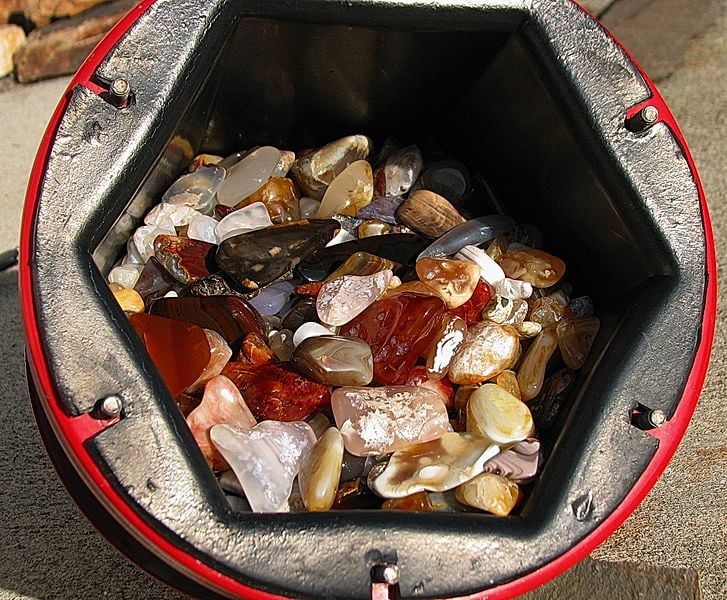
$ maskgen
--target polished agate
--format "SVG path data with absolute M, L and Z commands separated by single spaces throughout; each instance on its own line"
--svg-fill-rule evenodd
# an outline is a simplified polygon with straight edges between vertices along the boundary
M 528 438 L 503 451 L 485 464 L 484 472 L 497 474 L 505 477 L 517 483 L 526 483 L 532 480 L 537 474 L 541 464 L 542 456 L 540 450 L 540 441 L 534 438 Z
M 463 318 L 453 315 L 445 315 L 438 331 L 434 338 L 426 355 L 426 372 L 431 380 L 441 380 L 447 373 L 452 359 L 463 343 L 467 333 L 467 325 Z
M 270 146 L 263 146 L 251 152 L 238 162 L 229 168 L 225 179 L 217 192 L 218 202 L 224 206 L 231 207 L 249 196 L 260 188 L 274 173 L 282 155 L 279 150 Z
M 193 393 L 204 387 L 207 382 L 220 374 L 222 370 L 232 356 L 232 351 L 222 335 L 211 329 L 204 329 L 210 352 L 210 358 L 208 363 L 199 376 L 186 390 L 187 393 Z
M 460 260 L 468 260 L 477 264 L 480 268 L 480 277 L 492 286 L 497 285 L 505 279 L 505 274 L 501 266 L 482 249 L 473 245 L 465 245 L 456 252 L 455 257 Z
M 538 288 L 544 288 L 552 286 L 562 278 L 565 272 L 565 263 L 560 259 L 543 251 L 530 248 L 525 248 L 512 252 L 508 252 L 501 257 L 500 263 L 505 273 L 508 277 L 522 280 Z
M 416 365 L 409 373 L 404 383 L 407 386 L 421 386 L 432 390 L 440 394 L 445 405 L 449 409 L 454 408 L 455 390 L 453 385 L 448 379 L 444 378 L 436 380 L 429 378 L 425 365 Z
M 296 330 L 293 335 L 292 340 L 294 347 L 296 347 L 301 344 L 304 340 L 311 337 L 327 336 L 335 334 L 330 327 L 327 327 L 316 321 L 310 321 L 301 324 Z
M 341 474 L 344 449 L 343 438 L 339 430 L 334 427 L 329 427 L 320 437 L 308 453 L 303 457 L 298 476 L 298 482 L 303 502 L 308 511 L 323 511 L 328 510 L 333 506 Z
M 328 335 L 307 338 L 296 347 L 290 359 L 292 366 L 308 377 L 320 383 L 335 386 L 361 386 L 368 385 L 373 379 L 373 358 L 368 344 L 358 338 L 345 336 Z
M 521 496 L 520 490 L 517 484 L 503 476 L 492 473 L 483 473 L 458 487 L 455 493 L 457 500 L 469 506 L 503 517 L 508 515 L 517 504 Z
M 346 451 L 358 456 L 374 455 L 393 452 L 414 444 L 435 439 L 447 431 L 449 424 L 446 407 L 439 394 L 427 388 L 406 386 L 387 386 L 383 387 L 344 387 L 334 390 L 331 396 L 331 405 L 336 423 L 343 436 Z
M 385 180 L 385 195 L 392 196 L 396 196 L 406 194 L 419 176 L 422 170 L 423 162 L 421 151 L 416 145 L 412 145 L 396 150 L 387 157 L 383 172 Z
M 244 207 L 230 212 L 217 223 L 214 230 L 217 245 L 218 244 L 229 238 L 246 232 L 269 227 L 273 225 L 267 207 L 261 202 L 255 202 Z
M 462 384 L 471 384 L 483 382 L 493 377 L 513 365 L 518 356 L 520 346 L 518 332 L 509 325 L 500 325 L 491 321 L 481 321 L 468 329 L 465 339 L 451 360 L 447 376 L 453 383 Z
M 393 275 L 391 270 L 387 269 L 368 275 L 347 275 L 325 282 L 317 296 L 316 307 L 318 316 L 323 323 L 334 326 L 344 325 L 360 314 L 381 296 L 388 286 Z
M 260 203 L 265 206 L 272 222 L 278 224 L 291 221 L 296 221 L 300 219 L 299 194 L 294 183 L 289 178 L 274 176 L 269 179 L 255 192 L 235 205 L 235 209 L 241 209 L 250 205 Z
M 351 164 L 334 179 L 325 191 L 317 215 L 319 219 L 329 218 L 333 213 L 341 213 L 345 215 L 355 215 L 357 211 L 370 203 L 373 198 L 373 176 L 370 164 L 364 160 L 360 160 Z
M 457 308 L 469 300 L 473 293 L 480 277 L 480 267 L 474 262 L 450 259 L 428 258 L 422 258 L 416 262 L 416 272 L 421 282 L 436 292 L 443 300 L 449 309 Z
M 187 415 L 186 421 L 205 459 L 213 470 L 221 470 L 227 467 L 227 463 L 212 444 L 209 437 L 209 431 L 214 425 L 225 424 L 238 429 L 249 429 L 255 425 L 256 421 L 236 386 L 226 377 L 218 375 L 207 381 L 201 403 Z
M 515 224 L 511 218 L 501 215 L 489 215 L 472 219 L 456 226 L 440 237 L 419 254 L 418 258 L 445 256 L 453 255 L 459 251 L 465 246 L 484 243 L 497 236 L 507 232 Z
M 304 455 L 311 449 L 315 442 L 315 435 L 308 424 L 299 421 L 291 422 L 263 421 L 251 429 L 238 429 L 222 424 L 213 426 L 209 433 L 211 440 L 234 471 L 249 503 L 254 512 L 287 512 L 293 481 L 299 471 Z
M 478 434 L 449 432 L 433 440 L 413 445 L 399 451 L 394 452 L 383 470 L 370 472 L 368 480 L 370 488 L 377 494 L 385 498 L 401 498 L 424 490 L 441 492 L 454 488 L 481 473 L 486 462 L 499 453 L 499 447 Z
M 588 356 L 596 336 L 600 328 L 600 320 L 594 316 L 584 316 L 571 319 L 564 319 L 557 324 L 558 345 L 564 362 L 570 369 L 580 369 Z
M 556 332 L 550 328 L 544 328 L 532 342 L 520 363 L 517 376 L 523 400 L 528 401 L 536 396 L 542 387 L 548 362 L 558 346 L 558 338 Z
M 326 282 L 346 275 L 356 275 L 360 276 L 369 275 L 386 270 L 392 270 L 400 265 L 391 260 L 377 256 L 368 252 L 355 252 L 348 257 L 341 265 L 326 278 Z
M 225 179 L 226 173 L 224 168 L 212 165 L 213 166 L 201 166 L 191 173 L 183 175 L 174 182 L 162 197 L 162 203 L 173 205 L 190 207 L 204 214 L 211 214 L 216 194 Z
M 467 403 L 467 430 L 482 435 L 493 443 L 503 447 L 525 439 L 534 433 L 534 425 L 532 416 L 526 404 L 496 384 L 486 383 L 474 391 L 470 396 Z

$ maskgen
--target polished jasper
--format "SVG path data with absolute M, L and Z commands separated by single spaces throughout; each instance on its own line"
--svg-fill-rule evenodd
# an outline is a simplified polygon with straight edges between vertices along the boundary
M 163 266 L 179 281 L 183 283 L 192 283 L 208 275 L 216 269 L 214 265 L 213 257 L 215 246 L 208 243 L 181 237 L 168 235 L 158 235 L 154 242 L 154 254 Z
M 129 317 L 131 324 L 143 343 L 152 361 L 155 365 L 173 397 L 177 396 L 190 386 L 200 375 L 208 364 L 210 359 L 210 348 L 203 328 L 190 323 L 137 312 Z
M 249 332 L 255 332 L 262 336 L 265 336 L 265 325 L 257 311 L 241 298 L 233 296 L 189 296 L 180 298 L 162 298 L 155 302 L 150 310 L 152 314 L 194 323 L 202 327 L 214 330 L 221 334 L 227 342 L 234 350 L 238 349 L 244 338 Z
M 424 355 L 435 336 L 445 312 L 444 302 L 437 297 L 430 297 L 409 293 L 403 293 L 379 299 L 351 321 L 341 327 L 338 334 L 358 337 L 368 343 L 371 348 L 374 360 L 374 381 L 384 385 L 395 385 L 403 383 L 411 369 L 420 357 Z
M 296 347 L 291 358 L 291 364 L 300 372 L 314 380 L 327 385 L 340 386 L 358 386 L 370 384 L 373 376 L 373 359 L 369 345 L 357 338 L 342 336 L 326 335 L 307 338 Z
M 266 419 L 286 421 L 293 421 L 307 418 L 317 410 L 328 406 L 330 402 L 330 392 L 328 387 L 313 381 L 293 371 L 281 364 L 273 364 L 251 365 L 238 362 L 229 362 L 221 373 L 231 379 L 241 392 L 256 419 L 261 420 Z
M 221 243 L 218 248 L 216 258 L 219 267 L 238 284 L 246 289 L 257 289 L 282 276 L 292 269 L 305 257 L 326 244 L 333 236 L 339 225 L 335 220 L 310 220 L 290 224 L 278 225 L 264 229 L 241 234 L 228 239 Z

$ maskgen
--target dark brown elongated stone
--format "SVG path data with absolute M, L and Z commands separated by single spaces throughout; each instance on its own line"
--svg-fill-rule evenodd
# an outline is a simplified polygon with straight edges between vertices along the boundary
M 179 293 L 185 286 L 170 274 L 159 261 L 156 257 L 152 256 L 145 265 L 134 288 L 141 296 L 147 306 L 154 301 L 165 296 L 168 292 L 173 291 Z
M 427 246 L 428 242 L 423 238 L 416 234 L 395 233 L 386 235 L 367 237 L 323 248 L 311 254 L 298 265 L 297 272 L 308 281 L 320 281 L 324 279 L 352 255 L 358 252 L 364 252 L 396 262 L 403 266 L 394 273 L 399 274 L 414 263 L 418 254 Z
M 192 283 L 211 274 L 215 270 L 213 260 L 214 244 L 182 237 L 162 234 L 156 237 L 154 244 L 155 256 L 166 269 L 179 281 L 183 283 Z
M 340 227 L 337 221 L 330 219 L 311 219 L 289 224 L 284 224 L 244 233 L 224 240 L 219 246 L 216 256 L 217 263 L 223 271 L 244 289 L 253 290 L 268 284 L 290 271 L 305 257 L 325 245 Z
M 152 314 L 196 324 L 204 328 L 216 331 L 221 335 L 233 350 L 237 350 L 247 334 L 255 333 L 265 338 L 265 325 L 259 313 L 243 299 L 235 296 L 189 296 L 178 298 L 163 298 L 156 301 L 149 310 Z

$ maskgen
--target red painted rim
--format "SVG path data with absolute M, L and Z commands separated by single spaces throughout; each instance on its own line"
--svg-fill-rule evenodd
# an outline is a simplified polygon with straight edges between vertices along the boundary
M 144 0 L 115 26 L 90 55 L 71 82 L 54 113 L 43 137 L 31 172 L 21 226 L 19 265 L 20 300 L 25 332 L 27 357 L 34 383 L 49 423 L 72 464 L 97 498 L 125 529 L 165 562 L 191 579 L 224 596 L 248 598 L 252 600 L 277 600 L 286 598 L 249 587 L 221 573 L 179 548 L 150 527 L 111 486 L 85 448 L 84 441 L 110 425 L 114 421 L 100 421 L 85 415 L 70 418 L 61 407 L 43 347 L 34 297 L 32 254 L 37 206 L 50 150 L 73 87 L 79 84 L 98 94 L 102 88 L 91 80 L 100 62 L 133 24 L 156 0 Z M 638 67 L 652 91 L 652 98 L 629 111 L 629 117 L 646 105 L 654 105 L 659 111 L 659 120 L 670 128 L 680 144 L 697 185 L 706 241 L 707 284 L 701 338 L 684 393 L 672 418 L 662 427 L 651 432 L 660 442 L 654 458 L 620 505 L 591 533 L 562 555 L 541 568 L 504 585 L 461 598 L 471 600 L 502 600 L 518 596 L 553 579 L 583 559 L 621 525 L 648 493 L 666 468 L 685 432 L 696 406 L 706 375 L 715 331 L 717 290 L 715 249 L 708 209 L 702 186 L 686 142 L 665 102 L 648 76 Z

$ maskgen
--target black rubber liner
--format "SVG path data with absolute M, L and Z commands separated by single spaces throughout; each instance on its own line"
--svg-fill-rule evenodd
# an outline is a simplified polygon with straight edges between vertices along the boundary
M 463 6 L 377 2 L 158 0 L 130 29 L 97 70 L 99 83 L 123 76 L 132 84 L 134 103 L 120 110 L 82 86 L 75 87 L 55 137 L 35 223 L 35 294 L 49 363 L 68 414 L 89 412 L 99 398 L 115 393 L 125 400 L 124 419 L 87 443 L 111 482 L 142 517 L 167 538 L 215 568 L 255 588 L 299 598 L 368 598 L 370 566 L 386 558 L 400 564 L 402 596 L 426 598 L 469 594 L 513 580 L 555 559 L 596 528 L 618 505 L 648 465 L 659 442 L 630 424 L 630 411 L 639 403 L 671 413 L 679 402 L 699 339 L 705 287 L 705 244 L 697 188 L 675 137 L 662 123 L 639 135 L 624 128 L 626 110 L 649 97 L 649 89 L 634 65 L 599 25 L 568 0 L 473 2 Z M 481 194 L 476 212 L 487 213 L 499 206 L 518 221 L 534 223 L 544 231 L 544 247 L 565 259 L 575 290 L 593 295 L 603 325 L 589 362 L 581 372 L 558 431 L 544 441 L 550 450 L 545 468 L 519 515 L 501 519 L 481 515 L 424 514 L 358 511 L 315 514 L 238 514 L 230 510 L 160 377 L 107 288 L 104 277 L 142 216 L 197 152 L 228 153 L 261 143 L 299 150 L 353 133 L 367 133 L 380 143 L 390 133 L 404 141 L 442 149 L 489 183 L 491 194 Z M 95 521 L 107 534 L 115 525 Z

